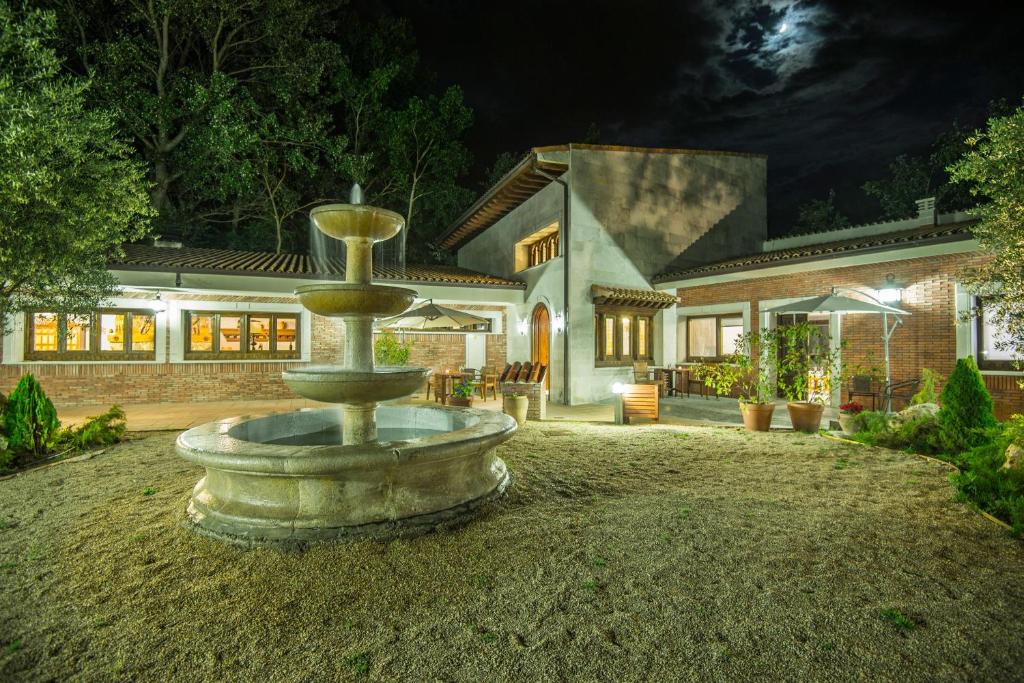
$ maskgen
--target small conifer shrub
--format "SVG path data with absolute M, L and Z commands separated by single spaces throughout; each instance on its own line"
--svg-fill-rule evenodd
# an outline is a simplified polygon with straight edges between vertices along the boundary
M 37 380 L 30 373 L 23 376 L 8 398 L 4 413 L 4 425 L 9 449 L 14 452 L 27 452 L 37 457 L 46 453 L 60 429 L 56 411 L 52 403 L 46 396 Z
M 998 424 L 993 411 L 993 402 L 975 362 L 972 357 L 966 357 L 957 360 L 955 368 L 942 390 L 941 399 L 942 407 L 937 415 L 940 436 L 943 448 L 949 454 L 959 453 L 984 444 L 989 438 L 986 434 Z

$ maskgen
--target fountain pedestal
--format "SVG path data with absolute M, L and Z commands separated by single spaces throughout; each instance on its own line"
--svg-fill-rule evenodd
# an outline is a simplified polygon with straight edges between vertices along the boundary
M 188 510 L 192 525 L 201 532 L 241 544 L 288 543 L 345 538 L 355 535 L 393 535 L 420 532 L 461 518 L 504 491 L 510 476 L 494 448 L 514 435 L 516 424 L 510 416 L 486 411 L 428 406 L 377 405 L 413 394 L 430 375 L 429 368 L 375 367 L 373 353 L 373 321 L 405 311 L 416 297 L 413 290 L 372 284 L 372 244 L 396 236 L 404 220 L 393 212 L 358 204 L 337 204 L 315 208 L 310 216 L 320 231 L 347 243 L 346 280 L 342 283 L 320 283 L 295 289 L 304 307 L 320 315 L 340 318 L 347 327 L 341 365 L 300 366 L 283 372 L 284 381 L 297 394 L 313 400 L 336 404 L 339 408 L 307 410 L 253 418 L 233 418 L 193 428 L 179 436 L 176 449 L 180 456 L 206 467 L 206 476 L 195 486 Z

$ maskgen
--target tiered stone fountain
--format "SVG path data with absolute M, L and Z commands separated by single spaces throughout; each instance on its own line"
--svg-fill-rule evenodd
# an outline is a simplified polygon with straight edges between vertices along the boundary
M 391 536 L 427 530 L 462 518 L 481 504 L 501 494 L 510 480 L 504 462 L 494 454 L 496 446 L 512 437 L 517 425 L 511 417 L 496 412 L 429 406 L 377 404 L 413 394 L 430 374 L 430 369 L 374 366 L 372 332 L 374 320 L 406 311 L 416 295 L 413 290 L 371 284 L 373 243 L 397 236 L 405 221 L 396 213 L 361 204 L 357 186 L 353 192 L 353 203 L 320 206 L 310 216 L 321 233 L 346 242 L 346 281 L 302 286 L 295 290 L 304 307 L 317 314 L 343 319 L 346 333 L 342 364 L 299 367 L 282 373 L 287 385 L 303 397 L 341 406 L 253 417 L 230 418 L 191 429 L 178 437 L 177 453 L 206 468 L 206 476 L 197 483 L 187 511 L 192 525 L 200 532 L 243 544 L 286 543 L 335 539 L 358 535 Z

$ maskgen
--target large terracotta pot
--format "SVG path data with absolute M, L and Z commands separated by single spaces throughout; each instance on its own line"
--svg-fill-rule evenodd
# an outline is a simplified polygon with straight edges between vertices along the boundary
M 527 418 L 529 403 L 529 398 L 525 395 L 516 395 L 508 394 L 504 396 L 503 405 L 503 409 L 504 413 L 513 417 L 518 425 L 522 425 L 526 422 Z
M 744 428 L 748 431 L 759 431 L 766 432 L 770 430 L 772 417 L 775 407 L 774 403 L 752 403 L 740 402 L 740 409 L 743 420 Z
M 824 407 L 819 404 L 807 402 L 789 402 L 787 407 L 794 430 L 802 432 L 813 433 L 819 430 Z
M 844 434 L 849 435 L 855 434 L 858 430 L 857 422 L 856 419 L 857 415 L 853 413 L 840 413 L 838 419 L 842 430 Z

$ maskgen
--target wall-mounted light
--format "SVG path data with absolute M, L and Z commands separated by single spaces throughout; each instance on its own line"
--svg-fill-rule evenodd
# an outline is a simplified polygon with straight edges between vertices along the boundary
M 615 394 L 620 395 L 624 393 L 626 389 L 626 385 L 620 382 L 615 382 L 611 388 L 612 393 Z
M 162 298 L 162 292 L 158 292 L 156 298 L 150 302 L 150 309 L 155 312 L 163 312 L 167 310 L 167 304 Z
M 565 328 L 565 321 L 562 312 L 556 312 L 554 316 L 553 323 L 553 328 L 556 333 L 562 333 Z
M 902 289 L 894 287 L 887 287 L 876 291 L 876 298 L 883 303 L 899 303 L 902 298 Z
M 528 323 L 526 319 L 521 319 L 517 324 L 517 329 L 520 336 L 526 336 L 528 331 Z

